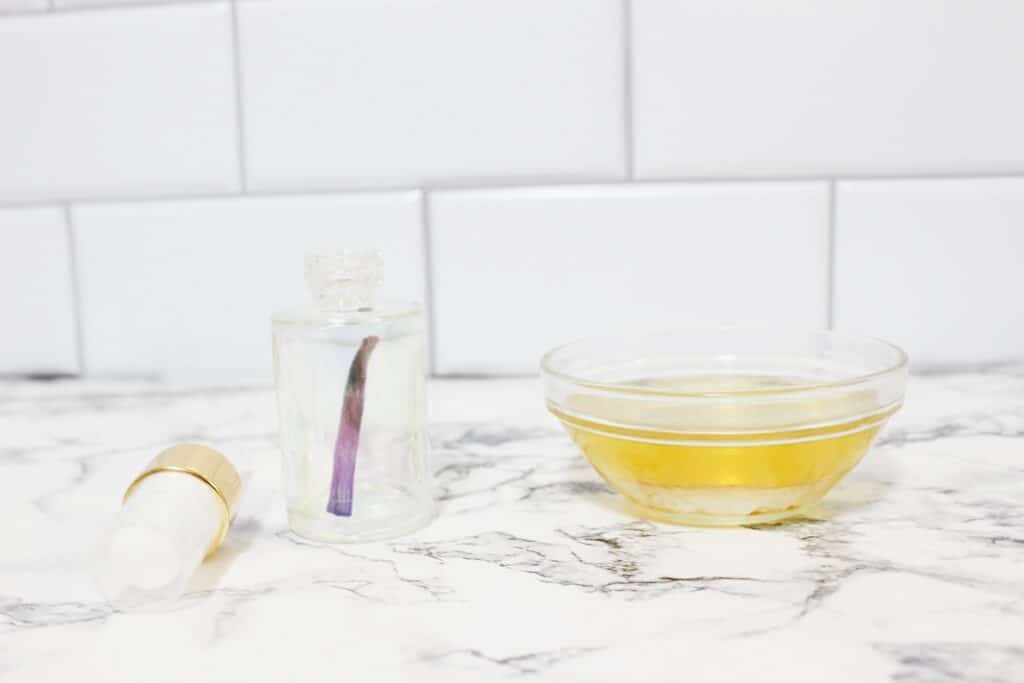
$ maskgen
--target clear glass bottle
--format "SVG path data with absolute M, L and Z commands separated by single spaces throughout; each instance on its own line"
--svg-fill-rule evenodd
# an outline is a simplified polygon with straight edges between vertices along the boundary
M 411 532 L 427 524 L 436 512 L 428 460 L 424 396 L 425 366 L 425 327 L 422 312 L 417 305 L 377 302 L 375 294 L 381 280 L 382 258 L 373 251 L 314 252 L 306 256 L 306 280 L 312 302 L 306 308 L 274 314 L 272 323 L 279 424 L 289 524 L 294 533 L 314 540 L 345 542 L 380 540 Z

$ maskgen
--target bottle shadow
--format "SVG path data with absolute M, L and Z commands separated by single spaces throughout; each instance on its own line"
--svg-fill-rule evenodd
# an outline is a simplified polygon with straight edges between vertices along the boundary
M 198 594 L 207 594 L 217 589 L 223 577 L 239 556 L 246 552 L 252 545 L 255 539 L 262 532 L 262 523 L 255 518 L 238 519 L 234 522 L 228 535 L 222 544 L 212 555 L 202 562 L 188 582 L 184 597 L 192 597 Z

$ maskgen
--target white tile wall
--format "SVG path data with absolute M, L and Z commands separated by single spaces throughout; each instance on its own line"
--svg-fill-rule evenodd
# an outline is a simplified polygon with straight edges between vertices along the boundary
M 269 356 L 267 317 L 272 306 L 302 297 L 302 252 L 309 242 L 380 244 L 388 254 L 393 295 L 426 299 L 436 314 L 434 355 L 442 372 L 531 372 L 545 347 L 589 333 L 674 322 L 767 320 L 816 327 L 828 322 L 904 341 L 920 364 L 985 363 L 1024 357 L 1024 335 L 1011 307 L 1024 215 L 1024 2 L 949 0 L 778 0 L 518 0 L 0 0 L 0 285 L 0 319 L 23 331 L 0 340 L 0 373 L 61 372 L 266 381 Z M 70 253 L 63 209 L 72 219 Z
M 437 363 L 440 372 L 535 371 L 540 354 L 551 346 L 580 336 L 708 322 L 766 322 L 816 328 L 827 324 L 828 190 L 824 183 L 762 184 L 580 188 L 438 193 L 431 198 Z
M 0 0 L 0 16 L 10 14 L 22 12 L 43 11 L 48 8 L 47 0 Z
M 240 3 L 249 176 L 252 188 L 331 188 L 366 185 L 389 185 L 473 179 L 621 178 L 625 166 L 622 91 L 622 13 L 620 0 L 523 0 L 500 3 L 459 0 L 426 2 L 422 0 L 340 0 L 333 3 L 288 1 Z
M 838 328 L 884 336 L 905 346 L 917 366 L 976 363 L 981 359 L 992 361 L 1019 359 L 1024 351 L 1024 317 L 1021 313 L 1021 294 L 1024 290 L 1024 271 L 1020 265 L 1024 248 L 1024 179 L 992 179 L 988 180 L 961 180 L 846 182 L 839 184 L 836 244 L 835 321 Z
M 169 379 L 216 381 L 246 380 L 268 382 L 271 376 L 270 313 L 305 301 L 303 258 L 306 248 L 331 245 L 378 246 L 386 256 L 385 295 L 423 301 L 425 277 L 419 198 L 414 191 L 357 196 L 230 199 L 86 206 L 74 210 L 82 305 L 86 371 L 99 375 L 157 375 Z
M 222 3 L 125 11 L 19 16 L 0 21 L 0 84 L 4 84 L 0 112 L 0 199 L 63 197 L 122 196 L 234 190 L 238 183 L 229 6 Z
M 637 173 L 642 177 L 794 175 L 1001 171 L 1024 172 L 1024 4 L 1018 0 L 952 1 L 916 0 L 841 0 L 836 2 L 739 0 L 720 1 L 633 0 L 634 129 Z
M 71 264 L 66 223 L 61 208 L 0 209 L 0 316 L 3 332 L 0 336 L 0 374 L 32 372 L 39 373 L 72 373 L 77 371 Z
M 143 5 L 170 4 L 182 1 L 180 0 L 52 0 L 55 8 L 60 9 L 91 8 Z M 184 0 L 187 2 L 214 2 L 217 0 Z

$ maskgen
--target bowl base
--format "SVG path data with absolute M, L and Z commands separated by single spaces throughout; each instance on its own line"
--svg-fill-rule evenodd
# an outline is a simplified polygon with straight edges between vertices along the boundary
M 805 516 L 816 503 L 848 472 L 849 468 L 809 484 L 776 488 L 717 487 L 698 488 L 659 487 L 630 482 L 610 482 L 625 495 L 631 513 L 646 518 L 679 525 L 720 527 L 771 524 L 787 519 Z
M 628 511 L 635 516 L 661 522 L 684 526 L 705 527 L 732 527 L 766 525 L 807 517 L 814 504 L 793 507 L 783 510 L 737 515 L 721 515 L 686 512 L 676 512 L 648 507 L 627 499 Z

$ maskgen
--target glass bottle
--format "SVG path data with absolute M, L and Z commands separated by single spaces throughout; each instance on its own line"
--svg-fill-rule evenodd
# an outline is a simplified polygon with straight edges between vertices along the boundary
M 381 281 L 382 258 L 374 251 L 311 252 L 306 258 L 306 282 L 312 302 L 306 308 L 274 314 L 272 323 L 279 424 L 289 525 L 293 533 L 316 540 L 342 542 L 381 540 L 413 531 L 427 524 L 436 513 L 428 461 L 424 395 L 425 367 L 425 324 L 419 306 L 376 301 L 376 291 Z

